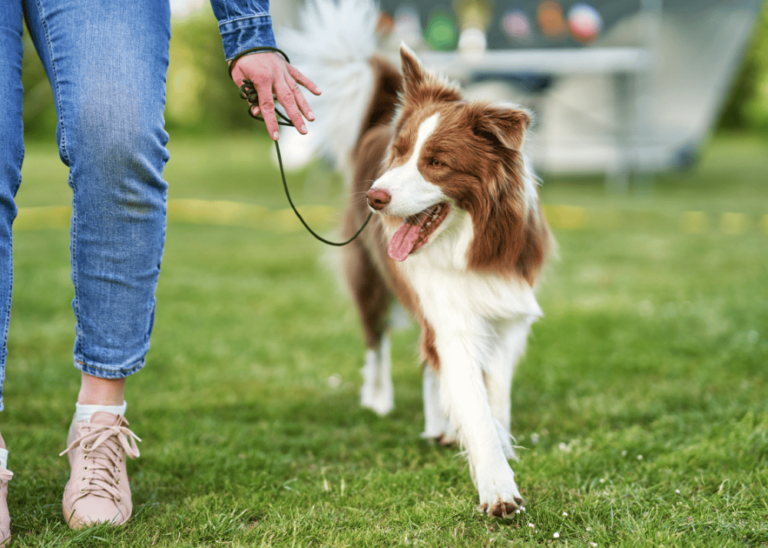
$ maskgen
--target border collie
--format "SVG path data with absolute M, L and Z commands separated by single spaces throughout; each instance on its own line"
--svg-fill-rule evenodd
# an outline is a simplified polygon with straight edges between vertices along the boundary
M 310 133 L 317 150 L 333 158 L 350 183 L 353 198 L 344 223 L 344 237 L 352 236 L 371 210 L 376 214 L 360 237 L 344 249 L 346 278 L 358 308 L 368 349 L 363 370 L 362 405 L 384 415 L 393 408 L 387 313 L 395 297 L 421 325 L 420 353 L 423 362 L 424 436 L 447 444 L 457 440 L 466 451 L 483 512 L 496 516 L 513 514 L 522 502 L 508 459 L 515 458 L 510 431 L 510 393 L 514 367 L 523 354 L 531 324 L 542 314 L 534 294 L 534 285 L 553 241 L 540 204 L 537 182 L 524 151 L 526 133 L 531 123 L 531 113 L 514 105 L 466 101 L 457 85 L 423 67 L 408 46 L 400 46 L 401 71 L 376 53 L 378 9 L 368 0 L 310 0 L 302 17 L 302 30 L 285 30 L 281 38 L 297 65 L 324 90 L 311 104 L 318 117 Z

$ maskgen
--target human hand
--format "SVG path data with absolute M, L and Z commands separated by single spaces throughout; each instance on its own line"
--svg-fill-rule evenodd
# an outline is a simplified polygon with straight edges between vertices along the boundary
M 237 61 L 231 71 L 232 79 L 239 88 L 247 78 L 252 81 L 258 95 L 259 105 L 250 108 L 254 116 L 261 113 L 272 140 L 278 140 L 279 136 L 273 94 L 284 108 L 286 114 L 300 133 L 306 134 L 307 130 L 302 115 L 309 121 L 313 121 L 315 117 L 300 89 L 299 83 L 315 95 L 320 95 L 320 91 L 315 84 L 291 65 L 278 53 L 267 52 L 242 56 Z

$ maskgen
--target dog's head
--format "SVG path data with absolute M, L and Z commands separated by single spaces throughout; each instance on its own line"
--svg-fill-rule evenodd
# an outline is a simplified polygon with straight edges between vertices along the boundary
M 393 122 L 393 137 L 386 162 L 386 171 L 373 185 L 368 194 L 369 207 L 380 213 L 405 219 L 389 243 L 389 255 L 400 262 L 438 238 L 450 227 L 456 208 L 466 211 L 471 216 L 473 235 L 466 256 L 467 269 L 510 274 L 516 273 L 531 283 L 543 260 L 549 233 L 541 213 L 535 180 L 528 170 L 522 152 L 526 132 L 532 121 L 528 111 L 514 106 L 465 101 L 457 86 L 423 68 L 413 52 L 401 45 L 403 85 L 398 112 Z

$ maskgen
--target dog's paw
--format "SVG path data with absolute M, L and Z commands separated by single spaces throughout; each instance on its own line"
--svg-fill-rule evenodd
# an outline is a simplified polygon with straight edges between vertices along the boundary
M 489 515 L 499 517 L 508 516 L 514 514 L 522 504 L 523 500 L 516 485 L 512 471 L 510 470 L 505 473 L 500 473 L 478 481 L 478 487 L 480 498 L 480 509 Z
M 448 432 L 444 433 L 435 438 L 438 444 L 444 446 L 448 446 L 452 447 L 458 444 L 458 440 L 454 434 L 452 430 Z
M 422 439 L 432 440 L 439 445 L 448 447 L 452 447 L 458 444 L 458 440 L 450 434 L 445 433 L 435 434 L 430 434 L 424 431 L 421 435 Z
M 503 502 L 499 499 L 496 503 L 492 505 L 484 504 L 480 506 L 480 510 L 490 516 L 499 517 L 513 516 L 522 504 L 522 499 L 518 498 L 511 502 Z
M 455 430 L 446 422 L 437 428 L 429 429 L 427 426 L 421 436 L 424 439 L 429 439 L 433 440 L 438 444 L 444 446 L 453 446 L 458 445 L 458 439 Z
M 394 407 L 393 389 L 386 390 L 384 387 L 375 387 L 375 389 L 367 390 L 365 386 L 361 392 L 361 406 L 372 410 L 381 416 L 387 415 Z

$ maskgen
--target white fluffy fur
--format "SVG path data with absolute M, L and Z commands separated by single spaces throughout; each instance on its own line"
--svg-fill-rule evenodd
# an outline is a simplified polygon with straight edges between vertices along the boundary
M 424 373 L 425 437 L 457 437 L 468 454 L 471 473 L 479 492 L 480 503 L 489 511 L 505 502 L 514 506 L 521 498 L 507 459 L 514 457 L 510 433 L 510 391 L 514 367 L 524 352 L 530 325 L 542 314 L 531 287 L 523 280 L 467 270 L 466 255 L 474 235 L 470 215 L 453 204 L 448 215 L 427 244 L 397 265 L 417 295 L 425 318 L 433 328 L 440 362 L 439 374 L 427 369 Z M 322 106 L 316 101 L 318 121 L 313 129 L 316 137 L 343 167 L 356 139 L 364 107 L 371 96 L 371 74 L 366 61 L 372 53 L 376 10 L 371 2 L 360 0 L 312 0 L 303 19 L 305 31 L 291 38 L 302 45 L 302 62 L 307 73 L 317 78 L 326 98 Z M 400 216 L 414 214 L 435 203 L 448 200 L 439 187 L 424 179 L 415 166 L 419 150 L 429 136 L 439 134 L 439 117 L 432 117 L 421 124 L 413 156 L 403 165 L 384 174 L 373 186 L 387 189 L 392 196 L 391 206 L 383 212 Z M 363 405 L 383 415 L 393 407 L 389 360 L 389 343 L 386 339 L 379 349 L 368 352 L 364 368 Z M 536 179 L 526 161 L 523 200 L 534 206 L 536 197 Z M 389 228 L 387 236 L 390 240 L 395 229 Z
M 294 129 L 280 138 L 308 139 L 310 144 L 302 144 L 335 161 L 337 169 L 349 174 L 349 153 L 354 145 L 367 108 L 373 84 L 373 73 L 369 60 L 376 48 L 375 30 L 379 12 L 372 2 L 356 0 L 311 0 L 301 14 L 300 30 L 282 29 L 278 32 L 278 38 L 295 66 L 321 89 L 322 95 L 305 94 L 317 120 L 308 125 L 308 136 L 297 137 Z M 290 143 L 286 143 L 285 149 L 290 150 Z
M 424 438 L 438 438 L 446 433 L 449 427 L 449 422 L 440 402 L 440 379 L 438 373 L 434 371 L 431 367 L 425 367 L 423 371 L 423 395 L 425 426 L 421 436 Z
M 458 443 L 457 435 L 450 422 L 443 408 L 441 400 L 440 381 L 439 373 L 435 371 L 430 367 L 423 368 L 423 400 L 425 420 L 425 426 L 421 437 L 428 439 L 438 439 L 441 443 L 446 445 Z

